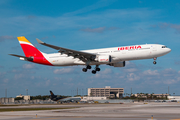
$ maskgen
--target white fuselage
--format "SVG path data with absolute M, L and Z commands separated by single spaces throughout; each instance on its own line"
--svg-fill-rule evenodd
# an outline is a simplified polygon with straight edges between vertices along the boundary
M 84 50 L 81 52 L 91 53 L 101 55 L 110 55 L 111 57 L 111 62 L 109 63 L 116 63 L 121 61 L 138 60 L 143 59 L 147 59 L 156 58 L 164 55 L 170 52 L 171 50 L 171 49 L 166 47 L 166 46 L 158 44 L 146 44 L 142 45 L 137 45 L 118 47 L 106 48 L 100 49 Z M 57 53 L 51 54 L 47 54 L 43 53 L 44 56 L 52 65 L 57 66 L 64 66 L 81 65 L 86 65 L 86 63 L 77 58 L 72 57 L 65 54 Z M 89 65 L 94 65 L 107 64 L 107 62 L 90 62 Z

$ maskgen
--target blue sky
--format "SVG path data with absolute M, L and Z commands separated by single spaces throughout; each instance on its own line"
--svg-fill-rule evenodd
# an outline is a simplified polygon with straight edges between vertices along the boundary
M 134 93 L 138 93 L 142 92 L 147 93 L 168 93 L 168 85 L 170 88 L 170 93 L 180 94 L 179 88 L 180 80 L 180 55 L 179 51 L 180 37 L 180 0 L 175 0 L 171 1 L 167 0 L 114 0 L 91 0 L 87 1 L 77 0 L 68 0 L 64 1 L 56 0 L 52 1 L 44 0 L 7 0 L 5 1 L 0 1 L 0 46 L 1 50 L 0 55 L 0 97 L 4 97 L 6 88 L 8 92 L 8 97 L 14 97 L 19 94 L 26 94 L 26 90 L 27 88 L 30 95 L 48 95 L 50 90 L 54 91 L 54 93 L 64 95 L 72 95 L 71 91 L 74 91 L 78 88 L 85 94 L 87 88 L 94 87 L 102 87 L 107 86 L 125 88 L 125 92 L 130 93 L 131 87 Z M 38 44 L 35 39 L 38 38 L 45 42 L 59 46 L 77 50 L 93 49 L 129 45 L 150 43 L 156 43 L 166 45 L 172 49 L 171 53 L 157 59 L 157 64 L 153 66 L 152 59 L 147 60 L 129 61 L 126 62 L 126 67 L 122 68 L 118 68 L 102 65 L 101 68 L 101 72 L 94 75 L 89 71 L 86 73 L 82 72 L 82 66 L 64 67 L 54 67 L 35 64 L 25 61 L 20 61 L 18 58 L 7 55 L 11 53 L 14 54 L 24 55 L 22 50 L 16 37 L 23 35 L 40 50 L 46 53 L 55 53 L 57 51 Z

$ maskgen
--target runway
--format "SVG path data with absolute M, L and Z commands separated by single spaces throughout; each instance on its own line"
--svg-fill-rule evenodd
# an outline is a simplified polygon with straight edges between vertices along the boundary
M 9 106 L 8 108 L 38 108 L 41 107 L 48 108 L 72 107 L 76 107 L 72 109 L 63 109 L 49 110 L 29 111 L 0 112 L 0 119 L 5 120 L 9 119 L 10 120 L 52 120 L 50 119 L 57 120 L 108 120 L 151 120 L 153 114 L 153 120 L 180 120 L 180 103 L 150 103 L 146 104 L 142 103 L 127 103 L 125 104 L 79 104 L 59 105 L 40 105 L 20 106 L 12 106 L 14 107 Z M 4 107 L 0 107 L 1 108 L 7 108 L 7 107 L 2 106 Z

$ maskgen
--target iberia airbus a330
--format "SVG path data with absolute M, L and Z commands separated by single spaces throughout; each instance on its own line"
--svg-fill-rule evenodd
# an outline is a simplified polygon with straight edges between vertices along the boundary
M 94 75 L 98 71 L 100 71 L 99 65 L 105 64 L 108 65 L 116 67 L 124 67 L 125 65 L 125 61 L 134 60 L 146 59 L 150 59 L 152 58 L 154 59 L 153 64 L 156 64 L 156 58 L 167 54 L 172 50 L 164 45 L 156 44 L 133 45 L 131 46 L 116 47 L 99 49 L 85 50 L 79 51 L 51 45 L 43 42 L 38 39 L 36 39 L 38 43 L 39 43 L 48 47 L 58 50 L 58 53 L 48 54 L 44 53 L 40 51 L 34 46 L 23 36 L 17 38 L 24 52 L 25 56 L 10 54 L 10 55 L 18 57 L 22 60 L 28 61 L 40 64 L 54 66 L 68 66 L 79 65 L 83 65 L 87 66 L 81 70 L 86 73 L 88 69 L 91 69 L 91 65 L 95 65 L 95 69 L 91 71 Z

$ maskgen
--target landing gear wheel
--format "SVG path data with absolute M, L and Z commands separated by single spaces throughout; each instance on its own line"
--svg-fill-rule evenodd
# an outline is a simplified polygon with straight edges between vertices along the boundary
M 87 72 L 87 69 L 85 68 L 82 69 L 83 72 Z
M 93 72 L 91 73 L 96 74 L 96 71 L 94 70 L 91 71 Z
M 100 71 L 100 68 L 96 68 L 96 71 Z
M 158 62 L 154 61 L 153 64 L 156 64 Z
M 89 65 L 87 65 L 86 69 L 91 69 L 91 66 Z

